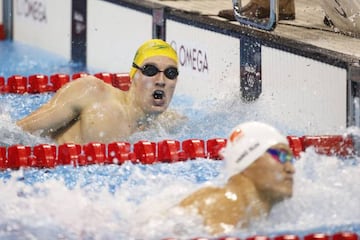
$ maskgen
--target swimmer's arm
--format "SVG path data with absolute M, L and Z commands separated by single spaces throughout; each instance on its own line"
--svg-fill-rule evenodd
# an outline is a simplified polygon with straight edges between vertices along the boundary
M 21 127 L 24 131 L 35 132 L 40 130 L 44 132 L 54 132 L 60 128 L 65 126 L 79 116 L 82 110 L 86 105 L 90 101 L 95 97 L 99 97 L 101 85 L 102 82 L 92 77 L 85 77 L 87 78 L 78 79 L 67 84 L 62 88 L 57 91 L 57 92 L 49 101 L 26 117 L 18 121 L 17 125 Z

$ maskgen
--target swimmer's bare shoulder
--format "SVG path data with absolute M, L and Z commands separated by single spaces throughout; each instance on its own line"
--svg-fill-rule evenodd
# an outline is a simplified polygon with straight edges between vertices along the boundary
M 74 106 L 78 106 L 81 110 L 85 106 L 87 106 L 91 102 L 95 100 L 98 102 L 106 99 L 111 98 L 115 95 L 123 95 L 124 93 L 110 84 L 106 83 L 102 80 L 97 78 L 94 76 L 89 75 L 81 78 L 76 79 L 63 86 L 56 94 L 52 100 L 63 99 Z
M 107 91 L 110 89 L 115 88 L 108 84 L 104 82 L 104 81 L 100 79 L 95 77 L 95 76 L 90 75 L 88 76 L 82 77 L 74 80 L 70 82 L 63 86 L 64 87 L 59 90 L 74 89 L 82 89 L 83 91 L 88 90 L 95 90 L 99 92 L 103 91 Z
M 196 191 L 181 201 L 179 204 L 182 207 L 186 207 L 195 205 L 198 206 L 204 204 L 204 201 L 210 197 L 215 197 L 223 193 L 223 191 L 221 188 L 211 187 L 207 187 Z
M 206 187 L 195 192 L 180 202 L 178 206 L 188 209 L 192 212 L 195 212 L 203 216 L 204 222 L 208 229 L 212 234 L 216 234 L 224 231 L 224 228 L 229 228 L 232 224 L 237 222 L 242 211 L 239 211 L 239 207 L 236 201 L 232 201 L 226 197 L 226 190 L 223 188 L 210 187 Z
M 66 84 L 56 92 L 50 100 L 27 116 L 17 122 L 17 125 L 29 132 L 34 132 L 40 130 L 45 134 L 49 132 L 55 132 L 59 129 L 65 127 L 76 119 L 82 111 L 94 102 L 103 101 L 110 98 L 115 100 L 115 88 L 99 79 L 92 76 L 88 76 L 71 81 Z

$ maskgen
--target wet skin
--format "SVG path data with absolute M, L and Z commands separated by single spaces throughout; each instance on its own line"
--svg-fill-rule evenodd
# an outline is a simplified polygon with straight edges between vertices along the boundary
M 204 220 L 204 224 L 210 233 L 215 235 L 232 231 L 236 227 L 246 227 L 252 220 L 262 216 L 266 216 L 274 205 L 283 200 L 292 196 L 293 190 L 293 177 L 295 170 L 291 162 L 281 163 L 268 153 L 265 153 L 242 172 L 233 175 L 223 187 L 206 187 L 199 190 L 190 195 L 181 201 L 179 205 L 194 212 L 201 215 Z M 271 147 L 277 149 L 281 149 L 291 154 L 290 148 L 284 144 L 278 144 Z
M 149 123 L 167 110 L 173 96 L 177 81 L 169 79 L 161 72 L 151 77 L 146 76 L 139 71 L 135 72 L 129 91 L 122 91 L 106 83 L 101 80 L 91 76 L 78 79 L 67 84 L 56 93 L 50 101 L 17 123 L 21 127 L 26 131 L 33 133 L 38 131 L 41 135 L 51 137 L 59 144 L 67 142 L 76 143 L 101 142 L 106 143 L 117 141 L 125 140 L 132 134 L 147 127 Z M 176 66 L 176 63 L 171 58 L 160 56 L 147 58 L 142 65 L 148 63 L 152 63 L 162 70 L 170 66 Z

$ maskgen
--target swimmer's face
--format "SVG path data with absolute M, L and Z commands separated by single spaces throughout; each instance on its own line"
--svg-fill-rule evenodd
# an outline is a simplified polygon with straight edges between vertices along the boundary
M 169 79 L 163 72 L 159 72 L 153 76 L 147 76 L 139 70 L 137 70 L 132 81 L 132 88 L 135 88 L 136 103 L 141 107 L 144 112 L 152 114 L 157 113 L 161 113 L 166 110 L 170 103 L 173 96 L 174 92 L 177 82 L 177 77 L 174 79 Z M 168 57 L 160 56 L 155 56 L 147 59 L 138 67 L 142 67 L 151 64 L 157 68 L 161 71 L 163 71 L 169 67 L 173 67 L 177 68 L 175 61 Z
M 295 170 L 293 164 L 289 161 L 282 163 L 275 159 L 271 154 L 266 152 L 246 169 L 243 173 L 252 180 L 261 195 L 268 198 L 272 201 L 276 202 L 292 196 L 293 190 L 293 177 Z M 274 149 L 278 149 L 286 152 L 292 154 L 291 149 L 287 145 L 283 144 L 277 144 L 270 148 Z

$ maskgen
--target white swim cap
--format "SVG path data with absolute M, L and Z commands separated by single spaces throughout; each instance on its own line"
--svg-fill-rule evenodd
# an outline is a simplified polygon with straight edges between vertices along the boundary
M 225 167 L 226 173 L 228 177 L 241 172 L 245 169 L 252 163 L 265 153 L 267 149 L 276 144 L 281 143 L 288 144 L 288 139 L 273 127 L 267 124 L 259 122 L 247 122 L 237 126 L 232 130 L 228 140 L 227 139 L 227 144 L 222 153 L 224 157 L 225 161 Z

